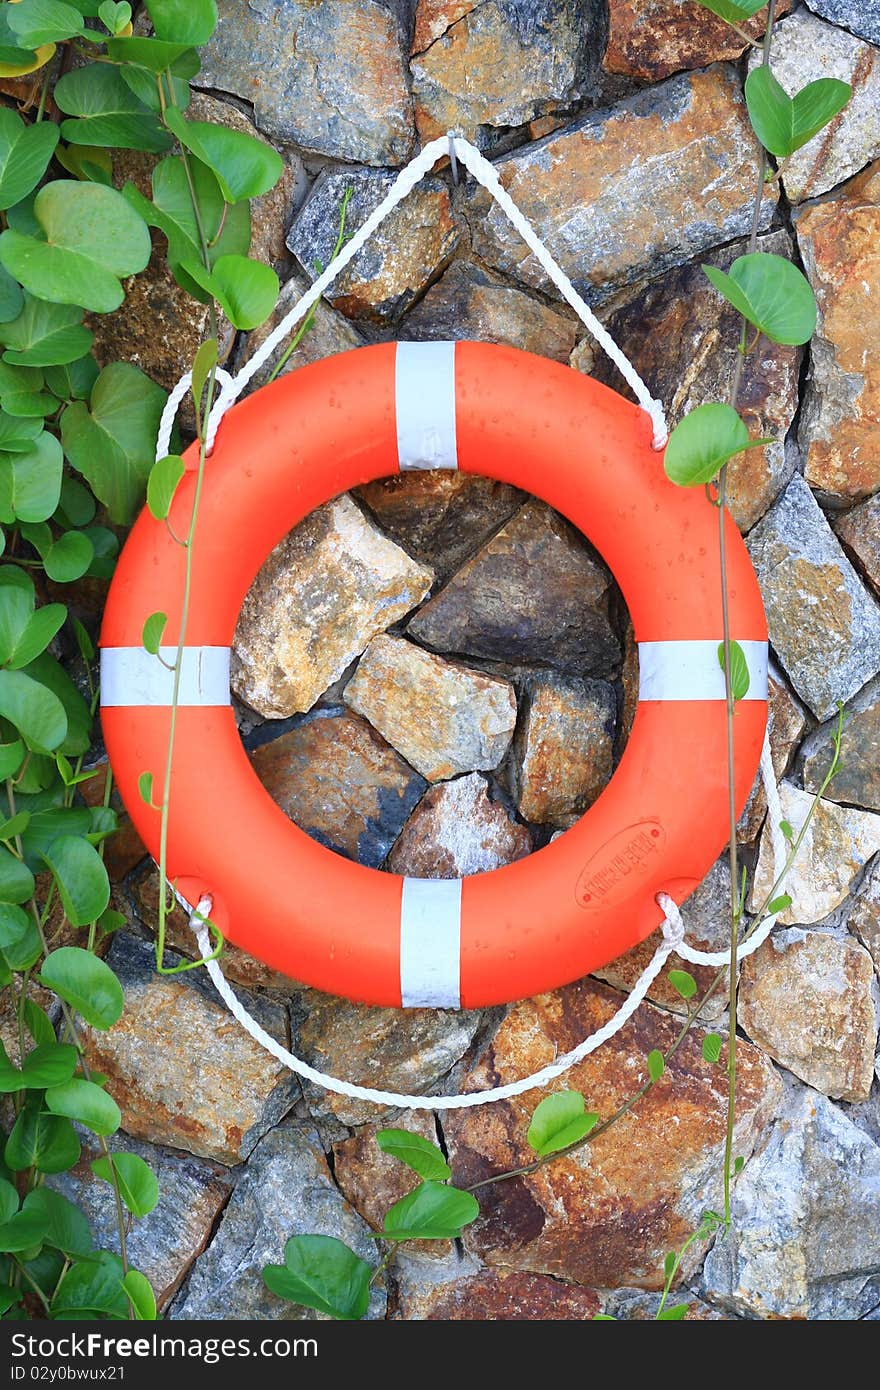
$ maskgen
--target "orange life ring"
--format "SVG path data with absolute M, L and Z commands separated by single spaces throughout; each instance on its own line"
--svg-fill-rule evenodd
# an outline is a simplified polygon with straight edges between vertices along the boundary
M 595 970 L 646 937 L 662 920 L 658 891 L 680 902 L 697 887 L 726 841 L 728 814 L 724 681 L 718 658 L 721 624 L 717 513 L 700 490 L 677 489 L 665 477 L 646 414 L 604 386 L 564 366 L 510 348 L 464 342 L 372 346 L 326 359 L 277 380 L 229 410 L 208 463 L 198 516 L 172 784 L 167 856 L 169 876 L 190 903 L 212 896 L 212 918 L 230 940 L 278 970 L 313 987 L 377 1005 L 472 1007 L 501 1003 L 556 987 Z M 566 834 L 522 861 L 459 881 L 403 879 L 337 857 L 290 822 L 261 785 L 240 742 L 229 694 L 229 648 L 243 598 L 267 554 L 297 522 L 330 497 L 398 470 L 428 466 L 485 474 L 536 494 L 577 524 L 602 553 L 621 585 L 639 645 L 640 697 L 631 736 L 614 777 L 589 812 Z M 144 620 L 156 610 L 169 614 L 163 656 L 173 661 L 179 636 L 185 553 L 145 510 L 122 551 L 107 603 L 102 634 L 102 719 L 107 748 L 123 799 L 148 849 L 158 857 L 160 817 L 139 796 L 138 777 L 149 770 L 161 786 L 169 731 L 171 675 L 141 644 Z M 767 628 L 757 581 L 741 537 L 729 517 L 727 538 L 732 634 L 747 654 L 751 685 L 735 714 L 736 800 L 743 807 L 757 767 L 766 721 Z M 198 454 L 192 447 L 169 520 L 179 535 L 189 526 Z

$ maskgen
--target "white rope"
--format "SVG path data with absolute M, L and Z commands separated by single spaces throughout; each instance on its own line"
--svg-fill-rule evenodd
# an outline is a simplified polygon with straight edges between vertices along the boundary
M 211 913 L 211 898 L 205 895 L 189 918 L 213 984 L 234 1017 L 254 1040 L 291 1071 L 326 1090 L 352 1098 L 398 1108 L 436 1111 L 468 1108 L 507 1099 L 544 1086 L 558 1078 L 618 1033 L 641 1005 L 651 985 L 673 952 L 695 963 L 722 966 L 728 963 L 729 952 L 698 952 L 684 941 L 684 922 L 676 904 L 664 893 L 657 898 L 667 915 L 662 925 L 663 940 L 626 998 L 612 1018 L 572 1050 L 531 1075 L 505 1085 L 473 1093 L 433 1096 L 404 1094 L 357 1085 L 318 1070 L 282 1046 L 261 1027 L 231 989 L 216 960 L 209 959 L 212 949 L 204 919 Z M 787 846 L 779 828 L 781 810 L 766 733 L 759 770 L 767 797 L 773 847 L 775 880 L 780 884 L 785 872 Z M 737 950 L 737 960 L 751 953 L 765 940 L 776 920 L 772 915 Z
M 458 159 L 497 202 L 556 287 L 616 366 L 653 422 L 653 447 L 663 449 L 669 435 L 662 402 L 653 398 L 639 374 L 590 309 L 502 185 L 494 166 L 468 141 L 452 134 L 431 141 L 397 176 L 387 195 L 233 378 L 227 376 L 209 416 L 206 437 L 208 453 L 212 449 L 221 419 L 251 380 L 388 217 L 442 157 L 454 152 Z M 173 392 L 165 411 L 171 411 Z
M 171 436 L 176 415 L 181 402 L 192 384 L 192 371 L 187 371 L 181 377 L 169 395 L 160 418 L 156 449 L 156 462 L 170 453 Z M 226 389 L 233 384 L 233 378 L 226 370 L 218 366 L 215 370 L 215 376 L 221 385 L 221 389 Z

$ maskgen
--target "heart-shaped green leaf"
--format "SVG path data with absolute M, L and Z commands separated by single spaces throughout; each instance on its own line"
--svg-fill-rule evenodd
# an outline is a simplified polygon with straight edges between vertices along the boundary
M 23 671 L 4 670 L 0 670 L 0 714 L 11 722 L 32 749 L 38 752 L 50 752 L 61 744 L 67 732 L 67 719 L 63 706 L 57 696 Z
M 65 621 L 68 612 L 63 604 L 53 603 L 42 606 L 33 613 L 15 644 L 14 650 L 7 662 L 9 669 L 20 669 L 28 665 L 46 649 Z M 0 595 L 0 599 L 5 598 L 5 594 Z
M 2 360 L 15 365 L 41 367 L 72 363 L 83 358 L 90 350 L 94 335 L 82 325 L 83 310 L 74 305 L 51 303 L 25 293 L 21 313 L 13 320 L 0 325 L 0 341 L 6 348 Z
M 560 1091 L 545 1097 L 534 1111 L 527 1134 L 527 1140 L 531 1148 L 540 1155 L 547 1155 L 563 1149 L 585 1137 L 599 1120 L 595 1112 L 587 1112 L 583 1095 L 576 1091 Z
M 729 23 L 740 25 L 766 6 L 768 0 L 698 0 L 699 4 Z
M 56 302 L 74 304 L 103 314 L 117 308 L 124 298 L 120 279 L 144 269 L 151 254 L 151 242 L 147 226 L 119 192 L 103 185 L 56 179 L 42 187 L 34 202 L 34 213 L 46 236 L 45 242 L 10 229 L 0 234 L 0 261 L 33 295 Z
M 35 188 L 44 174 L 58 141 L 58 128 L 51 122 L 47 121 L 26 125 L 17 114 L 5 107 L 0 107 L 0 208 L 6 209 L 19 202 Z
M 80 1144 L 72 1124 L 68 1119 L 46 1113 L 41 1108 L 41 1101 L 38 1096 L 33 1102 L 29 1101 L 19 1114 L 6 1145 L 4 1156 L 7 1166 L 16 1172 L 34 1167 L 40 1172 L 50 1174 L 66 1171 L 76 1164 L 80 1156 Z
M 270 1291 L 289 1302 L 313 1309 L 337 1320 L 357 1320 L 364 1316 L 368 1308 L 371 1271 L 370 1266 L 341 1241 L 333 1237 L 317 1235 L 300 1235 L 287 1240 L 284 1250 L 285 1265 L 266 1265 L 263 1270 L 263 1278 Z
M 664 469 L 672 482 L 680 486 L 700 486 L 710 482 L 728 460 L 746 449 L 772 442 L 767 439 L 751 439 L 743 421 L 733 408 L 723 403 L 711 402 L 693 409 L 672 431 L 664 455 Z
M 57 43 L 84 33 L 83 17 L 80 11 L 61 0 L 21 0 L 18 4 L 9 7 L 6 17 L 10 28 L 17 36 L 23 47 L 35 49 L 45 44 Z
M 103 0 L 98 9 L 98 16 L 110 34 L 114 35 L 129 25 L 132 18 L 132 12 L 130 4 L 125 0 Z
M 411 1168 L 422 1178 L 443 1181 L 451 1177 L 451 1170 L 439 1147 L 435 1144 L 417 1134 L 401 1129 L 383 1129 L 376 1134 L 376 1142 L 382 1151 L 391 1155 Z
M 45 1102 L 49 1111 L 76 1121 L 98 1135 L 108 1136 L 116 1132 L 121 1122 L 121 1113 L 117 1104 L 107 1092 L 90 1080 L 74 1077 L 68 1081 L 46 1090 Z
M 62 449 L 54 436 L 44 431 L 32 443 L 28 449 L 0 456 L 0 518 L 9 524 L 15 519 L 26 522 L 39 522 L 47 520 L 56 510 L 60 497 L 63 463 Z
M 122 1283 L 125 1271 L 118 1256 L 103 1249 L 84 1259 L 77 1260 L 67 1271 L 56 1288 L 51 1303 L 51 1318 L 58 1320 L 93 1320 L 97 1318 L 123 1320 L 129 1318 L 129 1302 Z
M 9 1220 L 0 1224 L 0 1253 L 17 1253 L 34 1250 L 40 1247 L 47 1230 L 47 1222 L 42 1213 L 33 1210 L 29 1211 L 22 1210 L 11 1216 Z
M 57 838 L 44 853 L 43 858 L 53 873 L 66 916 L 73 926 L 87 926 L 101 915 L 109 903 L 110 887 L 106 868 L 96 849 L 86 840 L 75 835 L 68 835 Z
M 218 17 L 216 0 L 147 0 L 146 7 L 158 38 L 173 43 L 183 43 L 189 45 L 203 45 L 212 35 L 217 25 Z
M 100 959 L 85 949 L 74 947 L 61 947 L 47 955 L 41 970 L 41 981 L 75 1008 L 89 1024 L 100 1030 L 108 1030 L 121 1016 L 124 1001 L 121 985 L 112 970 Z
M 807 143 L 843 110 L 850 98 L 852 89 L 846 82 L 831 78 L 822 78 L 809 83 L 791 99 L 769 67 L 761 64 L 750 73 L 745 84 L 745 94 L 750 120 L 760 143 L 777 158 L 787 158 Z
M 17 281 L 0 264 L 0 324 L 9 322 L 16 318 L 21 311 L 23 303 L 23 293 Z
M 734 701 L 742 700 L 748 692 L 750 681 L 750 677 L 747 659 L 741 645 L 733 639 L 730 643 L 731 661 L 731 687 Z M 724 643 L 719 643 L 718 648 L 718 659 L 721 670 L 725 671 L 725 662 Z
M 179 455 L 168 455 L 157 461 L 151 470 L 147 485 L 147 505 L 154 518 L 162 520 L 168 516 L 176 490 L 186 471 L 183 462 Z
M 695 979 L 688 971 L 677 969 L 671 969 L 668 973 L 669 982 L 682 999 L 686 1000 L 695 996 L 698 987 Z
M 63 139 L 75 145 L 135 149 L 158 153 L 169 148 L 171 140 L 154 113 L 131 89 L 117 68 L 107 64 L 91 64 L 74 70 L 59 78 L 54 91 L 55 102 L 68 118 L 62 122 L 61 132 Z
M 0 1060 L 0 1092 L 8 1094 L 21 1089 L 41 1089 L 66 1083 L 74 1075 L 78 1062 L 78 1053 L 74 1046 L 58 1044 L 53 1038 L 52 1042 L 35 1048 L 26 1056 L 21 1069 L 16 1068 L 6 1059 Z
M 433 1181 L 424 1181 L 386 1212 L 382 1235 L 387 1239 L 395 1241 L 414 1239 L 443 1239 L 458 1238 L 463 1227 L 473 1222 L 479 1214 L 479 1206 L 473 1194 Z
M 28 867 L 5 847 L 0 847 L 0 915 L 11 905 L 27 902 L 34 892 L 34 876 Z M 0 948 L 9 966 L 14 969 L 26 969 L 40 955 L 40 944 L 35 925 L 26 922 L 27 935 L 12 944 L 1 944 Z
M 28 1193 L 23 1202 L 23 1210 L 38 1212 L 46 1222 L 45 1243 L 50 1245 L 68 1255 L 83 1255 L 89 1252 L 92 1244 L 90 1228 L 85 1215 L 75 1204 L 58 1192 L 43 1186 Z
M 783 344 L 797 345 L 807 342 L 815 331 L 816 319 L 816 302 L 811 286 L 799 269 L 785 258 L 771 253 L 758 252 L 736 258 L 727 274 L 716 267 L 704 265 L 703 270 L 715 288 L 747 321 L 773 341 Z
M 200 70 L 200 61 L 194 48 L 186 44 L 174 44 L 157 39 L 134 36 L 111 39 L 107 42 L 108 55 L 118 62 L 136 64 L 153 73 L 164 73 L 174 65 L 176 76 L 192 78 Z
M 107 507 L 113 521 L 123 524 L 128 522 L 142 499 L 147 479 L 153 465 L 159 422 L 166 398 L 164 392 L 131 363 L 112 363 L 100 373 L 92 392 L 90 405 L 77 401 L 65 410 L 60 422 L 64 450 L 73 466 L 87 479 L 96 495 Z
M 136 1217 L 143 1217 L 155 1208 L 159 1198 L 158 1180 L 145 1160 L 134 1154 L 119 1151 L 111 1156 L 104 1156 L 93 1161 L 90 1166 L 94 1175 L 105 1182 L 112 1183 L 114 1171 L 122 1200 L 129 1211 Z
M 210 272 L 194 260 L 183 261 L 182 270 L 216 300 L 233 326 L 243 330 L 253 329 L 265 321 L 274 309 L 279 289 L 278 277 L 271 267 L 243 256 L 227 255 L 218 259 Z
M 231 203 L 260 196 L 274 186 L 284 169 L 280 155 L 271 146 L 249 134 L 210 123 L 186 120 L 177 108 L 169 107 L 166 112 L 166 123 L 180 143 L 214 172 L 226 201 Z
M 149 1281 L 139 1270 L 130 1269 L 122 1280 L 123 1287 L 131 1301 L 137 1320 L 148 1321 L 156 1321 L 158 1316 L 155 1294 Z

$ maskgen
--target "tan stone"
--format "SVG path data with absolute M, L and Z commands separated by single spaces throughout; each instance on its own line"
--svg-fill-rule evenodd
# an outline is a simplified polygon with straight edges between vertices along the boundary
M 796 230 L 807 273 L 815 290 L 819 313 L 816 334 L 811 345 L 812 369 L 804 403 L 799 438 L 806 457 L 805 476 L 810 483 L 835 499 L 858 500 L 880 488 L 880 365 L 873 347 L 880 338 L 880 165 L 876 164 L 865 175 L 853 181 L 840 197 L 806 207 L 797 215 Z
M 759 152 L 745 112 L 739 75 L 722 66 L 703 73 L 672 78 L 662 86 L 628 97 L 613 107 L 588 114 L 533 145 L 495 162 L 501 182 L 570 276 L 594 298 L 639 278 L 646 271 L 657 274 L 717 244 L 748 232 Z M 549 289 L 547 277 L 498 207 L 489 205 L 487 194 L 466 188 L 463 203 L 477 253 L 492 266 L 537 288 Z M 772 213 L 774 193 L 768 190 L 761 219 L 764 225 Z
M 610 35 L 603 65 L 607 72 L 656 81 L 683 69 L 700 68 L 718 60 L 738 58 L 745 51 L 746 43 L 727 23 L 693 0 L 610 0 Z M 766 12 L 762 9 L 755 17 L 740 26 L 754 39 L 761 37 L 766 26 Z M 790 0 L 781 0 L 776 9 L 777 16 L 790 10 Z
M 880 593 L 880 492 L 841 516 L 833 518 L 835 532 L 858 569 L 871 584 L 876 593 Z
M 421 1180 L 414 1171 L 398 1159 L 382 1151 L 375 1137 L 383 1125 L 367 1124 L 360 1127 L 353 1136 L 333 1145 L 333 1169 L 336 1182 L 344 1197 L 375 1231 L 382 1230 L 386 1211 L 415 1188 Z M 437 1128 L 433 1114 L 422 1111 L 402 1111 L 388 1127 L 409 1131 L 433 1143 L 437 1144 Z M 444 1240 L 430 1241 L 408 1242 L 407 1251 L 417 1251 L 430 1258 L 443 1259 L 453 1249 L 452 1242 Z
M 475 773 L 434 787 L 425 795 L 408 820 L 389 856 L 387 866 L 393 872 L 416 877 L 449 879 L 492 870 L 528 855 L 533 847 L 528 828 L 515 822 L 499 802 L 489 800 L 485 779 Z
M 655 397 L 664 401 L 671 428 L 685 415 L 706 402 L 725 399 L 736 367 L 741 326 L 739 316 L 713 288 L 700 265 L 693 264 L 672 270 L 631 297 L 607 321 L 615 340 L 633 361 Z M 764 513 L 794 472 L 794 454 L 784 445 L 798 405 L 798 381 L 803 349 L 776 344 L 763 337 L 744 363 L 738 401 L 740 411 L 752 435 L 773 441 L 765 447 L 746 450 L 731 462 L 728 472 L 728 505 L 741 530 L 749 530 Z M 608 358 L 600 352 L 592 374 L 631 399 L 631 391 Z M 748 251 L 748 242 L 743 239 L 705 257 L 705 263 L 727 271 L 734 260 Z M 792 247 L 788 233 L 781 231 L 759 238 L 759 250 L 791 259 Z
M 349 712 L 319 711 L 292 730 L 255 748 L 251 755 L 255 770 L 273 799 L 297 825 L 323 844 L 348 857 L 378 869 L 425 789 L 425 782 L 375 732 L 368 722 Z
M 786 774 L 806 727 L 806 714 L 800 702 L 789 688 L 778 668 L 771 661 L 768 677 L 768 735 L 774 772 L 778 783 Z M 751 843 L 757 837 L 766 813 L 767 805 L 762 780 L 757 777 L 738 824 L 738 839 L 743 843 Z
M 125 1006 L 121 1019 L 109 1030 L 101 1033 L 84 1024 L 80 1031 L 89 1065 L 107 1076 L 107 1088 L 122 1110 L 122 1128 L 136 1137 L 178 1148 L 231 1165 L 247 1157 L 261 1136 L 284 1116 L 299 1095 L 299 1084 L 292 1074 L 250 1037 L 213 996 L 204 991 L 191 973 L 172 977 L 156 975 L 153 948 L 124 932 L 115 937 L 109 960 L 124 989 Z M 284 1007 L 253 995 L 245 999 L 246 1007 L 257 1015 L 266 1031 L 287 1044 L 287 1025 Z M 165 963 L 171 966 L 180 960 L 169 953 Z
M 701 1054 L 702 1029 L 695 1027 L 650 1094 L 591 1144 L 526 1176 L 481 1188 L 481 1216 L 464 1234 L 465 1247 L 491 1265 L 547 1274 L 592 1287 L 662 1287 L 664 1255 L 691 1235 L 703 1209 L 719 1207 L 727 1099 L 725 1069 L 705 1063 Z M 568 1050 L 609 1019 L 622 997 L 589 979 L 514 1006 L 466 1078 L 466 1089 L 478 1089 L 526 1075 Z M 591 1110 L 607 1119 L 631 1094 L 645 1076 L 648 1051 L 669 1048 L 681 1024 L 645 1003 L 625 1029 L 553 1087 L 581 1090 Z M 456 1183 L 465 1186 L 533 1159 L 525 1138 L 537 1094 L 512 1101 L 453 1113 L 442 1120 Z M 734 1152 L 747 1158 L 776 1108 L 781 1088 L 770 1064 L 756 1048 L 740 1044 Z M 704 1252 L 696 1242 L 683 1262 L 682 1277 L 689 1277 Z
M 454 470 L 411 470 L 369 483 L 356 490 L 355 496 L 366 505 L 384 530 L 416 559 L 432 568 L 439 579 L 445 579 L 465 562 L 522 504 L 526 494 L 509 485 Z
M 569 826 L 592 805 L 611 777 L 616 717 L 616 703 L 613 688 L 604 682 L 563 680 L 552 676 L 537 676 L 530 682 L 526 712 L 517 734 L 517 764 L 515 772 L 518 810 L 525 820 L 541 824 Z
M 739 1022 L 754 1043 L 808 1084 L 832 1098 L 855 1101 L 867 1099 L 872 1087 L 877 1030 L 872 996 L 873 968 L 869 953 L 851 939 L 840 940 L 820 932 L 793 929 L 776 933 L 743 963 L 739 989 Z
M 868 860 L 880 850 L 880 815 L 841 806 L 827 800 L 819 800 L 797 855 L 785 878 L 784 889 L 792 898 L 792 905 L 779 914 L 778 920 L 782 925 L 809 924 L 821 921 L 844 901 L 856 876 Z M 769 829 L 766 825 L 761 838 L 759 858 L 749 900 L 750 911 L 757 911 L 773 887 L 772 850 Z M 783 815 L 798 836 L 816 798 L 784 780 L 779 787 Z
M 477 672 L 422 649 L 404 639 L 379 636 L 370 643 L 344 693 L 345 704 L 364 716 L 403 757 L 429 781 L 438 781 L 478 769 L 493 769 L 502 760 L 511 740 L 516 720 L 516 701 L 512 686 L 506 681 Z
M 276 546 L 261 569 L 242 605 L 233 643 L 232 686 L 238 696 L 265 717 L 282 717 L 309 709 L 377 634 L 401 618 L 428 593 L 434 575 L 384 536 L 345 495 L 316 510 Z
M 855 935 L 871 956 L 878 975 L 880 977 L 880 857 L 872 863 L 866 874 L 850 908 L 847 921 L 848 929 Z

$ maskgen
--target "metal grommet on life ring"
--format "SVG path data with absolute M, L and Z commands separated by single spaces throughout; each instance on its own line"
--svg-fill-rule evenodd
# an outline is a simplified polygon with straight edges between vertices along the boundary
M 183 658 L 168 830 L 168 876 L 189 903 L 210 894 L 213 919 L 229 940 L 287 976 L 329 992 L 377 1005 L 472 1007 L 501 1003 L 560 986 L 604 965 L 648 936 L 662 921 L 658 892 L 680 903 L 696 888 L 727 841 L 728 803 L 724 677 L 718 658 L 722 619 L 717 511 L 700 490 L 677 489 L 665 477 L 645 412 L 596 381 L 550 361 L 511 348 L 462 342 L 384 344 L 330 357 L 280 378 L 227 412 L 206 470 L 194 543 L 190 614 Z M 600 551 L 620 583 L 638 643 L 641 688 L 633 728 L 618 769 L 596 803 L 569 831 L 524 860 L 458 881 L 403 878 L 351 863 L 310 838 L 287 818 L 259 782 L 239 739 L 229 691 L 230 643 L 245 595 L 265 557 L 293 526 L 330 497 L 397 471 L 429 467 L 482 474 L 534 493 L 570 519 Z M 124 547 L 108 597 L 102 632 L 101 704 L 104 736 L 121 795 L 146 846 L 158 858 L 160 816 L 139 797 L 138 777 L 165 767 L 172 695 L 172 672 L 141 646 L 144 621 L 155 610 L 169 614 L 162 658 L 174 663 L 183 592 L 185 553 L 145 510 Z M 746 654 L 751 682 L 734 718 L 737 808 L 744 805 L 758 764 L 767 715 L 767 629 L 758 584 L 742 539 L 728 515 L 727 538 L 731 633 Z M 178 535 L 189 526 L 198 458 L 193 446 L 169 519 Z

